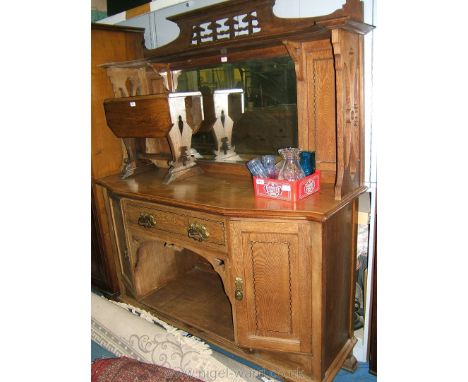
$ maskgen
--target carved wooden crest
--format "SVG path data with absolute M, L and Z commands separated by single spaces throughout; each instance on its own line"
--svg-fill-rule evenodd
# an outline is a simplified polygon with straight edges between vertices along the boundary
M 152 62 L 175 62 L 186 57 L 191 60 L 215 54 L 222 55 L 222 51 L 230 53 L 247 49 L 262 48 L 273 46 L 281 46 L 284 39 L 295 39 L 315 37 L 322 37 L 330 34 L 330 30 L 340 28 L 353 31 L 362 34 L 372 29 L 369 25 L 362 23 L 363 15 L 363 3 L 359 0 L 348 0 L 343 7 L 328 15 L 316 17 L 298 18 L 279 18 L 273 12 L 274 0 L 231 0 L 169 17 L 169 21 L 176 23 L 180 30 L 179 36 L 175 40 L 168 44 L 152 50 L 145 50 L 145 56 Z

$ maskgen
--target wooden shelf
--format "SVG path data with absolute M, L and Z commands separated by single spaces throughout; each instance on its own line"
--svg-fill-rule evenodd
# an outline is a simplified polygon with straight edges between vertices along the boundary
M 198 268 L 194 268 L 179 278 L 174 280 L 141 300 L 141 303 L 157 311 L 173 317 L 189 325 L 204 331 L 216 334 L 229 340 L 234 341 L 234 334 L 231 305 L 228 298 L 225 293 L 221 279 L 215 272 L 209 272 Z

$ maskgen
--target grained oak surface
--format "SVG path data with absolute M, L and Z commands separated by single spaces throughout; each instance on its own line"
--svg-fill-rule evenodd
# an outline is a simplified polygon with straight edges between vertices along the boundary
M 173 125 L 171 120 L 168 99 L 168 95 L 163 93 L 153 95 L 106 99 L 104 102 L 107 124 L 117 137 L 126 138 L 161 138 L 166 137 Z
M 117 175 L 104 178 L 99 180 L 99 184 L 109 188 L 113 193 L 123 196 L 197 210 L 235 217 L 274 217 L 286 219 L 291 218 L 302 218 L 310 220 L 321 221 L 325 220 L 342 208 L 358 195 L 365 191 L 365 187 L 359 187 L 353 192 L 348 194 L 341 200 L 335 200 L 333 184 L 321 184 L 321 191 L 294 203 L 286 202 L 264 198 L 255 198 L 251 177 L 232 175 L 227 170 L 225 174 L 204 174 L 180 180 L 165 186 L 162 181 L 168 170 L 162 169 L 155 169 L 137 175 L 131 178 L 123 180 Z
M 229 340 L 233 341 L 233 328 L 231 310 L 231 306 L 229 300 L 223 291 L 223 285 L 218 275 L 213 272 L 208 272 L 195 268 L 181 277 L 175 280 L 141 300 L 145 304 L 156 310 L 175 317 L 181 320 L 189 323 L 193 326 L 202 330 L 209 330 Z

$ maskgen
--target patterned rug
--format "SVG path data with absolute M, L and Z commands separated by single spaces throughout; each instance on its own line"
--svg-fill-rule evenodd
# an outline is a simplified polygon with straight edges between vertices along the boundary
M 91 382 L 134 382 L 136 381 L 145 382 L 202 382 L 200 380 L 189 376 L 183 373 L 159 366 L 141 362 L 125 357 L 105 359 L 93 361 L 91 369 Z
M 145 311 L 126 304 L 112 301 L 92 293 L 91 340 L 118 357 L 125 356 L 139 361 L 157 365 L 172 369 L 205 381 L 230 382 L 269 382 L 274 380 L 257 369 L 244 364 L 211 349 L 209 345 L 200 339 L 180 330 L 175 328 Z

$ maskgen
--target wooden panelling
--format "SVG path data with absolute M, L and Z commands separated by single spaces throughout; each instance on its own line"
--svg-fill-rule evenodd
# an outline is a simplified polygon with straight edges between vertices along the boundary
M 107 126 L 104 113 L 103 100 L 113 96 L 113 91 L 105 70 L 99 67 L 100 64 L 113 61 L 138 59 L 143 56 L 143 29 L 110 27 L 92 24 L 91 29 L 91 163 L 92 191 L 95 204 L 94 226 L 97 230 L 96 235 L 91 239 L 100 241 L 101 252 L 92 251 L 92 256 L 102 256 L 102 259 L 93 259 L 93 264 L 100 264 L 102 269 L 92 269 L 92 281 L 96 279 L 97 275 L 105 275 L 103 280 L 96 286 L 108 292 L 115 293 L 119 290 L 109 224 L 105 208 L 105 198 L 101 187 L 94 185 L 96 179 L 118 173 L 122 164 L 122 145 L 120 141 Z
M 336 124 L 335 91 L 334 61 L 331 42 L 325 40 L 302 42 L 286 41 L 285 43 L 292 58 L 295 63 L 297 84 L 299 147 L 304 150 L 315 151 L 317 167 L 322 173 L 322 182 L 334 183 L 336 174 L 336 141 L 335 128 Z
M 100 64 L 111 62 L 137 59 L 143 57 L 143 29 L 127 28 L 119 29 L 118 27 L 106 28 L 96 24 L 92 24 L 91 35 L 91 138 L 92 168 L 92 178 L 95 179 L 118 173 L 122 164 L 122 148 L 120 140 L 112 132 L 107 125 L 104 112 L 103 101 L 114 96 L 113 90 L 104 68 L 99 67 Z
M 92 284 L 104 290 L 107 286 L 108 275 L 106 274 L 107 268 L 105 263 L 104 250 L 102 246 L 102 241 L 99 236 L 100 230 L 99 224 L 97 216 L 96 204 L 94 198 L 94 194 L 92 191 L 91 200 L 91 272 Z
M 250 234 L 246 241 L 245 255 L 251 259 L 251 266 L 246 268 L 247 272 L 251 272 L 253 288 L 252 289 L 255 309 L 255 316 L 251 317 L 252 321 L 251 323 L 256 333 L 261 336 L 281 334 L 292 335 L 292 301 L 291 278 L 292 267 L 291 260 L 291 250 L 295 250 L 295 246 L 290 243 L 283 241 L 278 241 L 280 235 L 263 235 L 260 237 L 254 234 Z
M 353 337 L 352 324 L 352 311 L 354 307 L 355 257 L 356 233 L 353 227 L 355 215 L 353 212 L 354 202 L 343 209 L 326 222 L 324 234 L 324 252 L 323 256 L 324 266 L 324 289 L 325 293 L 324 312 L 324 351 L 323 368 L 327 369 L 349 339 Z
M 309 117 L 309 130 L 310 132 L 308 146 L 309 150 L 316 152 L 316 157 L 317 169 L 321 170 L 322 176 L 324 182 L 334 182 L 336 173 L 336 147 L 335 143 L 336 139 L 335 132 L 336 121 L 335 102 L 335 83 L 332 52 L 330 44 L 320 44 L 316 43 L 306 43 L 304 47 L 306 56 L 306 65 L 308 73 L 307 80 L 307 88 L 310 101 L 308 113 Z

